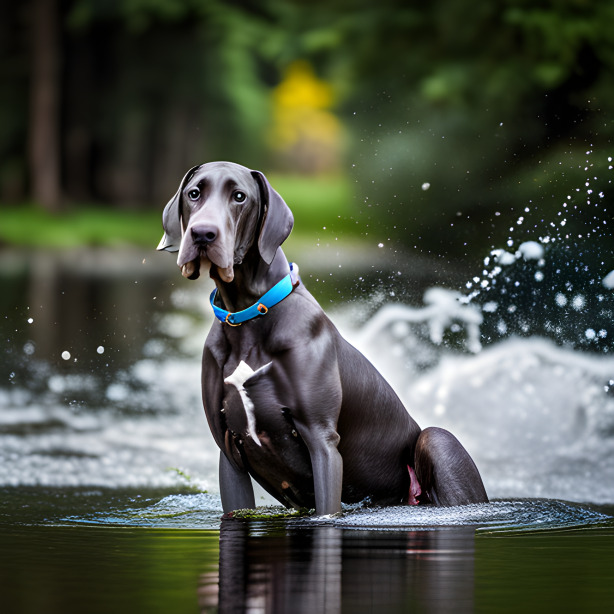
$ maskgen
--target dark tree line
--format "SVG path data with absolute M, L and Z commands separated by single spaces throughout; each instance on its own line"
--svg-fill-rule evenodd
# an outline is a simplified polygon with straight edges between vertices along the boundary
M 545 209 L 583 175 L 581 168 L 588 147 L 598 151 L 593 161 L 602 168 L 614 129 L 614 4 L 609 0 L 476 0 L 438 0 L 428 3 L 409 0 L 94 0 L 28 0 L 19 4 L 6 0 L 0 22 L 0 68 L 3 84 L 0 96 L 0 201 L 32 199 L 53 209 L 65 202 L 99 201 L 120 205 L 159 204 L 172 192 L 181 173 L 196 161 L 229 158 L 265 169 L 274 162 L 270 152 L 271 92 L 292 60 L 306 59 L 337 91 L 337 112 L 349 135 L 345 169 L 355 169 L 358 188 L 357 215 L 390 220 L 389 228 L 411 240 L 462 219 L 467 225 L 488 223 L 495 212 L 537 197 Z M 560 180 L 561 168 L 567 173 L 566 183 Z

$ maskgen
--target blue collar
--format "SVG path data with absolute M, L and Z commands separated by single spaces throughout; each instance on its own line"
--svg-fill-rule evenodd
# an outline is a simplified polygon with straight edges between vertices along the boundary
M 217 319 L 232 326 L 238 326 L 242 323 L 261 315 L 265 315 L 269 309 L 285 299 L 299 283 L 298 276 L 298 267 L 295 263 L 290 263 L 290 273 L 281 280 L 261 297 L 259 301 L 246 309 L 238 312 L 231 313 L 215 305 L 214 301 L 217 295 L 217 288 L 213 290 L 210 296 L 210 302 Z

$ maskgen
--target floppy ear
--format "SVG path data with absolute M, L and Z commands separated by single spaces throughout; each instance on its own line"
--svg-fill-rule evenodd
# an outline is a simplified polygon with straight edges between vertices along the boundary
M 261 257 L 267 264 L 271 263 L 279 247 L 289 235 L 293 227 L 294 218 L 290 209 L 283 199 L 272 187 L 264 175 L 259 171 L 251 171 L 260 187 L 261 196 L 264 208 L 264 215 L 258 241 L 258 247 Z
M 163 250 L 171 252 L 176 252 L 179 250 L 182 237 L 181 219 L 180 200 L 182 191 L 187 181 L 192 177 L 194 173 L 201 165 L 199 165 L 190 169 L 183 178 L 176 193 L 167 204 L 163 212 L 162 221 L 164 234 L 160 242 L 157 247 L 157 250 Z

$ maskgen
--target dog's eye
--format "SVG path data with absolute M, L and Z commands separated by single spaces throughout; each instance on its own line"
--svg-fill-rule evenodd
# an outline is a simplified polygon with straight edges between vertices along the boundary
M 192 188 L 192 189 L 188 191 L 188 198 L 193 201 L 197 201 L 200 196 L 200 190 L 197 188 Z
M 239 190 L 238 190 L 233 193 L 233 197 L 236 203 L 241 203 L 245 201 L 247 197 L 245 193 Z

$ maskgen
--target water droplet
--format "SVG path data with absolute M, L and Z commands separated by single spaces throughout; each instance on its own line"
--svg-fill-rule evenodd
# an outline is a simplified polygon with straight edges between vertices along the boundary
M 603 278 L 602 283 L 605 288 L 610 289 L 614 289 L 614 270 L 610 272 Z
M 584 308 L 586 304 L 586 300 L 584 296 L 580 294 L 577 294 L 572 300 L 572 306 L 575 310 L 579 311 L 583 309 Z
M 560 307 L 564 307 L 567 303 L 567 299 L 565 295 L 561 293 L 557 293 L 555 296 L 555 303 Z

